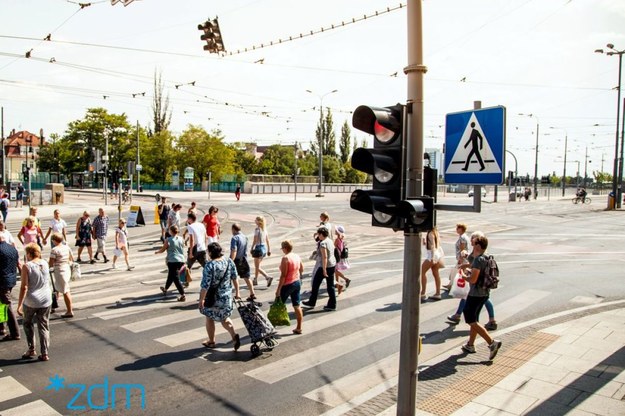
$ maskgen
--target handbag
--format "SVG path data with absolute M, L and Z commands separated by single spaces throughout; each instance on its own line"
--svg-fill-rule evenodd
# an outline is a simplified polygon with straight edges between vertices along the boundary
M 217 296 L 218 287 L 221 283 L 223 279 L 227 274 L 230 267 L 230 261 L 221 279 L 215 285 L 211 285 L 208 289 L 204 301 L 203 306 L 206 308 L 210 308 L 214 306 L 216 302 Z
M 9 306 L 8 304 L 0 303 L 0 323 L 8 322 L 8 310 Z
M 277 326 L 281 325 L 288 326 L 291 324 L 289 316 L 286 305 L 282 301 L 280 297 L 276 297 L 274 302 L 271 306 L 268 313 L 268 318 L 272 325 Z
M 465 280 L 461 270 L 458 269 L 452 283 L 452 286 L 449 293 L 452 297 L 461 299 L 465 299 L 468 295 L 470 288 L 469 282 Z
M 71 271 L 71 275 L 70 280 L 73 281 L 77 280 L 81 278 L 81 273 L 80 264 L 73 262 L 70 267 Z
M 118 248 L 115 248 L 113 251 L 113 255 L 117 257 L 121 257 L 122 255 L 122 250 Z

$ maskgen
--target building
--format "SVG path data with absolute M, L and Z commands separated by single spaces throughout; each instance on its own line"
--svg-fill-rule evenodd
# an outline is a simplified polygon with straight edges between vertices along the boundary
M 6 172 L 6 182 L 13 181 L 23 181 L 23 169 L 28 165 L 31 169 L 31 174 L 37 173 L 37 162 L 40 146 L 44 145 L 44 140 L 38 136 L 27 131 L 17 131 L 13 130 L 9 136 L 4 139 L 4 146 L 6 166 L 4 166 L 4 172 Z
M 443 166 L 443 154 L 440 149 L 432 148 L 426 148 L 424 151 L 429 154 L 430 158 L 430 167 L 438 170 L 438 174 L 439 182 L 444 177 Z

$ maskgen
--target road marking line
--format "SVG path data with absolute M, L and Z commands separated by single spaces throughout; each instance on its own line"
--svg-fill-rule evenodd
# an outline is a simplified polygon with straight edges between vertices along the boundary
M 46 403 L 42 400 L 36 400 L 36 401 L 1 411 L 0 414 L 3 416 L 21 416 L 26 415 L 49 416 L 63 416 Z
M 10 376 L 0 378 L 0 391 L 2 391 L 2 395 L 0 397 L 0 402 L 6 401 L 22 396 L 27 395 L 32 392 L 24 386 L 11 376 Z

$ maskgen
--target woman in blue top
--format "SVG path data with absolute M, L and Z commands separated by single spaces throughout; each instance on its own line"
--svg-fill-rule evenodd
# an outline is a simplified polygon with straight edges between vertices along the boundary
M 163 297 L 167 295 L 167 291 L 172 283 L 175 285 L 180 295 L 177 300 L 182 302 L 186 300 L 184 290 L 178 277 L 179 272 L 185 262 L 184 245 L 184 239 L 178 235 L 179 231 L 178 226 L 172 225 L 169 229 L 169 237 L 165 239 L 164 244 L 155 254 L 159 254 L 167 251 L 167 255 L 166 260 L 168 268 L 168 274 L 165 287 L 161 286 L 160 289 L 163 293 Z
M 208 252 L 211 260 L 204 265 L 199 303 L 198 307 L 200 312 L 206 316 L 206 330 L 209 338 L 201 344 L 208 348 L 214 348 L 216 344 L 215 341 L 215 321 L 221 322 L 222 326 L 228 331 L 234 343 L 234 350 L 237 351 L 240 346 L 240 336 L 235 332 L 233 324 L 230 318 L 233 310 L 232 281 L 236 283 L 237 275 L 236 268 L 233 261 L 229 257 L 224 257 L 222 248 L 216 241 L 208 245 Z M 204 307 L 204 302 L 210 287 L 216 287 L 216 294 L 214 304 L 209 307 Z

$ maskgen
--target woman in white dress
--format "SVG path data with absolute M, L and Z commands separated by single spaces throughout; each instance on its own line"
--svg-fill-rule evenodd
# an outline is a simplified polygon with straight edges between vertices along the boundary
M 64 238 L 62 234 L 58 233 L 53 233 L 51 239 L 53 247 L 50 254 L 49 263 L 49 267 L 54 269 L 53 276 L 54 287 L 56 291 L 55 294 L 62 293 L 66 307 L 66 313 L 60 316 L 63 318 L 71 318 L 74 316 L 72 306 L 72 302 L 69 283 L 71 278 L 71 269 L 70 265 L 73 260 L 71 248 L 66 244 L 64 244 Z

